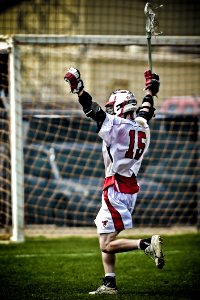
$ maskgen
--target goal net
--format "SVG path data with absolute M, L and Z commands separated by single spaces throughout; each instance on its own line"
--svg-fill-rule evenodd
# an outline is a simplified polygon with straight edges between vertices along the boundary
M 13 221 L 11 217 L 11 194 L 15 193 L 12 207 L 18 227 L 26 228 L 34 225 L 76 226 L 94 226 L 94 219 L 101 203 L 101 192 L 104 175 L 104 169 L 101 151 L 101 141 L 96 132 L 96 125 L 83 114 L 75 95 L 71 94 L 63 78 L 68 67 L 75 66 L 81 71 L 86 88 L 103 108 L 112 90 L 119 87 L 128 88 L 136 94 L 139 104 L 142 100 L 144 80 L 143 76 L 146 59 L 145 37 L 138 38 L 115 37 L 107 42 L 106 37 L 71 37 L 55 36 L 51 37 L 18 35 L 13 38 L 12 56 L 10 60 L 11 92 L 11 104 L 7 96 L 8 56 L 0 55 L 1 62 L 4 66 L 5 88 L 1 86 L 3 103 L 11 108 L 1 107 L 1 171 L 0 175 L 1 185 L 0 191 L 1 227 L 9 227 Z M 190 52 L 177 55 L 166 45 L 157 52 L 154 67 L 161 78 L 161 89 L 156 104 L 156 116 L 151 122 L 151 145 L 142 165 L 139 175 L 140 190 L 136 207 L 133 217 L 136 226 L 153 226 L 196 225 L 198 217 L 197 205 L 198 201 L 198 120 L 199 112 L 186 102 L 188 98 L 197 104 L 199 100 L 199 63 Z M 162 103 L 167 103 L 165 99 L 171 100 L 171 113 Z M 188 106 L 188 111 L 182 112 L 182 99 Z M 184 73 L 184 80 L 179 76 Z M 180 102 L 173 102 L 177 97 Z M 162 43 L 169 43 L 169 39 Z M 24 224 L 21 220 L 24 216 Z

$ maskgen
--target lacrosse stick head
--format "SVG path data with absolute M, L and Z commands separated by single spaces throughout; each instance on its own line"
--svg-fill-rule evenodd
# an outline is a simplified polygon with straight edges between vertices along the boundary
M 163 6 L 163 5 L 158 6 L 160 7 L 154 8 L 153 8 L 151 4 L 148 2 L 147 2 L 144 9 L 144 12 L 146 16 L 146 32 L 148 36 L 154 36 L 162 34 L 159 29 L 159 24 L 157 16 L 155 12 L 156 9 Z

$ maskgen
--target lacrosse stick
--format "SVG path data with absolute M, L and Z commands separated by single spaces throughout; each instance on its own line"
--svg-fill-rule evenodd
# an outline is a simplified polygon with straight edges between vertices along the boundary
M 144 9 L 144 12 L 146 16 L 146 35 L 147 39 L 148 55 L 148 59 L 149 69 L 152 73 L 152 60 L 151 41 L 151 36 L 156 36 L 163 33 L 159 31 L 159 23 L 156 15 L 154 11 L 158 8 L 164 6 L 162 5 L 154 9 L 152 7 L 150 3 L 148 2 L 147 2 Z

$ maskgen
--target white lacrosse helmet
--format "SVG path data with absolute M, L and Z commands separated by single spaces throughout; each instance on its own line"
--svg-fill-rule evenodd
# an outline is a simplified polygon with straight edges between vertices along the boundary
M 106 104 L 106 111 L 107 113 L 115 115 L 121 117 L 126 113 L 132 111 L 136 111 L 137 107 L 136 108 L 137 102 L 137 101 L 134 94 L 127 90 L 119 90 L 121 89 L 113 91 L 110 97 L 108 102 Z

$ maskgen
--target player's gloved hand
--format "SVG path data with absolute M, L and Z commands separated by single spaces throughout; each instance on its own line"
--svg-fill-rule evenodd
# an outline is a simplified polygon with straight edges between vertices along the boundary
M 145 79 L 145 90 L 150 90 L 152 92 L 152 96 L 156 96 L 159 91 L 160 83 L 159 79 L 159 75 L 154 73 L 150 73 L 152 72 L 150 70 L 146 70 L 148 71 L 145 71 L 144 75 Z
M 70 67 L 67 71 L 66 75 L 64 76 L 64 80 L 69 83 L 70 87 L 71 87 L 71 91 L 74 95 L 76 92 L 77 94 L 82 91 L 84 87 L 83 82 L 80 78 L 80 74 L 79 70 L 72 67 Z

